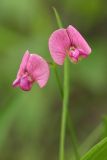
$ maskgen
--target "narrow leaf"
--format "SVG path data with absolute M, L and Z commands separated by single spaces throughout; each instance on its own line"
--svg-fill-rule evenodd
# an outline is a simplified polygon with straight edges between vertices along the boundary
M 53 7 L 53 11 L 54 11 L 57 23 L 59 28 L 63 28 L 63 26 L 61 20 L 61 19 L 58 12 L 55 7 Z
M 107 160 L 107 138 L 105 138 L 97 144 L 90 150 L 80 159 L 82 160 Z

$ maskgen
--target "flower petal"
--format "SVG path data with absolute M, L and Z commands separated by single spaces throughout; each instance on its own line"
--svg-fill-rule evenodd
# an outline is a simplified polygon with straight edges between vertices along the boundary
M 12 86 L 15 87 L 19 87 L 20 83 L 20 78 L 17 78 L 13 81 Z
M 29 80 L 27 76 L 23 76 L 20 80 L 20 88 L 25 91 L 29 91 L 31 89 L 32 85 L 32 84 Z
M 35 82 L 37 82 L 41 88 L 45 86 L 48 80 L 49 76 L 49 67 L 47 63 L 43 58 L 36 54 L 30 54 L 30 56 L 29 60 L 27 64 L 27 68 L 26 66 L 27 71 Z
M 25 71 L 26 67 L 27 64 L 29 59 L 30 55 L 29 51 L 27 50 L 24 55 L 22 59 L 22 61 L 20 65 L 19 70 L 17 76 L 18 77 L 22 76 Z
M 82 50 L 86 53 L 85 54 L 89 55 L 91 53 L 91 49 L 87 42 L 86 41 L 82 36 L 74 27 L 70 25 L 71 26 L 66 27 L 68 28 L 66 29 L 71 42 L 71 45 L 79 49 L 84 49 Z
M 69 49 L 70 45 L 70 40 L 67 34 L 66 29 L 59 29 L 54 32 L 52 34 L 49 39 L 49 49 L 52 57 L 55 62 L 56 63 L 60 65 L 62 65 L 64 62 L 64 60 L 66 56 L 66 51 Z

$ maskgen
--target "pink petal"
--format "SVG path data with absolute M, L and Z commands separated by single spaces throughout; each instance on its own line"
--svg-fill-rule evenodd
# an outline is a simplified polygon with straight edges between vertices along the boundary
M 70 25 L 70 27 L 69 25 L 67 29 L 66 29 L 71 42 L 71 45 L 75 47 L 75 48 L 82 49 L 85 53 L 85 54 L 89 55 L 91 53 L 91 49 L 87 42 L 86 41 L 82 36 L 74 27 Z
M 29 60 L 27 64 L 27 68 L 26 66 L 27 71 L 35 82 L 37 82 L 41 88 L 45 86 L 48 80 L 49 76 L 49 67 L 47 63 L 43 58 L 36 54 L 31 54 Z
M 59 29 L 54 32 L 52 34 L 49 39 L 49 47 L 50 53 L 52 57 L 55 62 L 56 63 L 60 65 L 62 65 L 64 62 L 64 58 L 65 60 L 67 50 L 69 50 L 70 46 L 70 40 L 67 34 L 66 29 Z
M 20 83 L 20 78 L 16 78 L 13 82 L 12 86 L 15 87 L 19 87 Z
M 27 76 L 23 76 L 20 80 L 20 88 L 25 91 L 29 91 L 31 89 L 32 85 L 32 84 L 29 80 Z
M 19 70 L 17 76 L 18 77 L 22 76 L 25 71 L 27 63 L 29 59 L 30 55 L 29 51 L 27 50 L 24 55 L 22 59 L 22 61 L 20 65 Z

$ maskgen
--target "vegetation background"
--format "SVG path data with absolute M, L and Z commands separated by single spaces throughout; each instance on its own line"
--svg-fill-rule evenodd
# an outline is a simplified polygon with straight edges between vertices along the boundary
M 48 39 L 51 33 L 58 28 L 52 8 L 54 6 L 58 11 L 65 27 L 71 24 L 77 28 L 84 36 L 88 41 L 92 49 L 92 54 L 85 60 L 76 65 L 70 64 L 71 69 L 70 72 L 71 75 L 70 113 L 74 121 L 79 144 L 81 144 L 97 125 L 102 122 L 104 128 L 98 132 L 102 132 L 102 136 L 107 136 L 107 116 L 106 118 L 107 110 L 107 0 L 92 0 L 88 1 L 84 0 L 34 0 L 0 0 L 0 160 L 56 160 L 58 155 L 59 138 L 60 126 L 61 104 L 60 96 L 52 69 L 51 70 L 51 75 L 48 84 L 44 89 L 40 89 L 37 85 L 34 85 L 32 91 L 28 92 L 24 92 L 19 89 L 13 89 L 11 84 L 15 77 L 24 52 L 28 49 L 33 53 L 38 53 L 48 60 L 52 61 L 48 49 Z M 72 144 L 69 131 L 67 131 L 66 151 L 69 159 L 71 159 L 72 148 L 71 147 Z M 61 81 L 63 82 L 63 67 L 58 67 Z M 96 133 L 94 140 L 99 135 L 101 133 Z

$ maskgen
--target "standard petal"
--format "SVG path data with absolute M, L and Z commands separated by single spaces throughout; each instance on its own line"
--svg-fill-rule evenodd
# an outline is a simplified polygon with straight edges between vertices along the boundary
M 73 46 L 79 49 L 83 49 L 85 53 L 85 54 L 89 55 L 91 53 L 91 49 L 87 42 L 86 41 L 79 32 L 80 31 L 77 31 L 74 27 L 70 25 L 70 27 L 69 25 L 67 29 L 66 29 L 71 42 L 71 46 Z
M 48 80 L 49 76 L 49 67 L 47 63 L 43 58 L 38 55 L 34 54 L 31 54 L 29 60 L 27 64 L 27 68 L 26 68 L 29 75 L 30 73 L 30 75 L 34 81 L 38 83 L 41 88 L 45 86 Z
M 54 32 L 52 34 L 49 39 L 49 47 L 50 53 L 52 57 L 55 62 L 56 63 L 60 65 L 62 65 L 64 62 L 64 58 L 65 60 L 67 50 L 69 50 L 70 44 L 70 40 L 67 34 L 66 29 L 59 29 Z
M 22 61 L 20 65 L 19 70 L 17 76 L 18 77 L 22 76 L 25 71 L 26 67 L 27 64 L 29 59 L 30 55 L 29 51 L 27 50 L 24 55 L 22 59 Z

